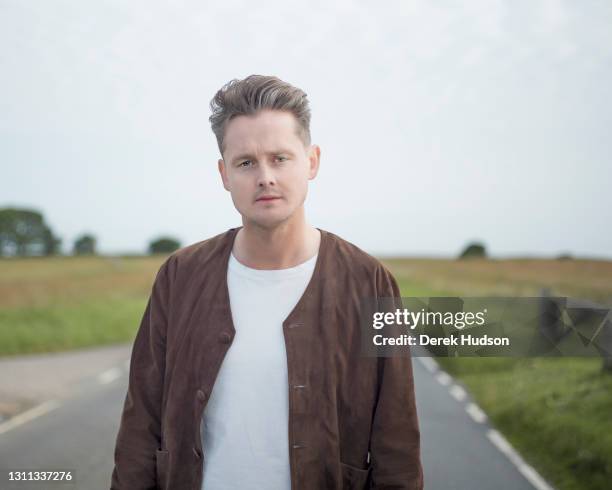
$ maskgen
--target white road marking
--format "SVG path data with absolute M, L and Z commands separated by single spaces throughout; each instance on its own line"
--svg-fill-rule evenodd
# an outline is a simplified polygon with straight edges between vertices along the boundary
M 17 415 L 0 424 L 0 434 L 5 433 L 12 429 L 47 413 L 59 407 L 60 403 L 55 400 L 49 400 L 39 405 Z
M 106 384 L 110 383 L 121 376 L 122 372 L 119 368 L 115 367 L 108 370 L 98 375 L 98 382 L 101 384 Z
M 476 423 L 484 423 L 487 418 L 486 414 L 474 403 L 469 403 L 465 409 L 468 414 Z
M 554 490 L 537 472 L 533 467 L 525 463 L 518 469 L 525 477 L 536 489 L 541 490 Z
M 438 363 L 433 359 L 429 357 L 417 357 L 417 358 L 424 366 L 429 372 L 433 373 L 437 371 L 438 369 Z
M 524 462 L 522 458 L 496 429 L 488 429 L 487 436 L 489 439 L 502 453 L 506 455 L 511 462 L 515 465 L 521 474 L 538 490 L 554 490 L 531 466 Z
M 449 390 L 449 391 L 454 398 L 458 401 L 463 401 L 466 397 L 466 393 L 464 389 L 460 386 L 456 384 L 453 384 Z
M 449 385 L 450 384 L 452 380 L 450 376 L 445 372 L 444 371 L 440 371 L 436 376 L 437 381 L 441 384 L 445 386 Z

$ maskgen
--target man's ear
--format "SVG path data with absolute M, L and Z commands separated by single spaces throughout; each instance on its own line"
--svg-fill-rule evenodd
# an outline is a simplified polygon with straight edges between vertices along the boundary
M 228 179 L 227 177 L 225 164 L 223 159 L 219 159 L 218 162 L 218 169 L 221 176 L 222 182 L 224 187 L 227 191 L 231 191 L 230 190 L 228 183 Z
M 315 178 L 318 172 L 320 161 L 320 147 L 317 145 L 311 145 L 308 152 L 309 166 L 309 181 Z

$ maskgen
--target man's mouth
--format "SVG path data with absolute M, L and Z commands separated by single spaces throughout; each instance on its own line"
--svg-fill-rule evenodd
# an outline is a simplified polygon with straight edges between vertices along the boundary
M 278 199 L 280 199 L 280 196 L 262 196 L 255 201 L 270 201 Z

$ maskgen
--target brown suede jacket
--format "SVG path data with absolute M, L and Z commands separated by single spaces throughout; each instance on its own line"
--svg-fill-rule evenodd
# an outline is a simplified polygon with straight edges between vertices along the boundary
M 404 489 L 417 490 L 424 488 L 411 357 L 366 357 L 361 353 L 360 298 L 368 297 L 401 297 L 396 280 L 378 260 L 336 234 L 320 229 L 321 235 L 320 247 L 313 274 L 302 297 L 283 323 L 289 384 L 289 460 L 292 490 Z M 232 320 L 227 283 L 227 265 L 238 228 L 233 228 L 211 238 L 180 249 L 169 256 L 158 271 L 132 350 L 128 387 L 116 440 L 115 463 L 111 479 L 111 490 L 139 490 L 160 488 L 170 490 L 201 490 L 203 467 L 200 422 L 219 369 L 236 333 Z

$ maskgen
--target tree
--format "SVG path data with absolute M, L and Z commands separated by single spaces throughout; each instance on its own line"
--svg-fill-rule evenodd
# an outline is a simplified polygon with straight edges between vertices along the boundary
M 15 255 L 19 256 L 34 255 L 52 255 L 58 253 L 61 240 L 53 234 L 52 230 L 45 224 L 42 214 L 40 212 L 28 209 L 8 208 L 4 208 L 0 210 L 0 255 Z
M 94 236 L 90 234 L 83 234 L 75 240 L 73 248 L 73 255 L 91 255 L 95 254 L 96 240 Z
M 180 247 L 180 242 L 177 240 L 171 237 L 164 236 L 150 242 L 149 247 L 149 254 L 164 253 L 170 253 L 176 250 Z
M 45 225 L 43 236 L 43 252 L 46 256 L 58 254 L 60 251 L 61 239 L 54 236 L 50 228 Z
M 471 258 L 486 258 L 487 254 L 486 255 L 486 250 L 484 244 L 477 242 L 473 242 L 468 244 L 462 252 L 459 257 L 460 259 Z

